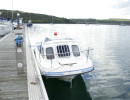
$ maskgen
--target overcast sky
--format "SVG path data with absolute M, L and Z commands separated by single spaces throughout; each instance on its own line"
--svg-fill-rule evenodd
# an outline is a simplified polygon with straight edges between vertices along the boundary
M 28 12 L 38 13 L 52 15 L 59 17 L 72 18 L 94 18 L 98 19 L 115 18 L 125 18 L 130 19 L 130 0 L 7 0 L 2 0 L 0 4 L 0 9 L 6 9 L 11 10 L 12 8 L 12 1 L 13 1 L 13 8 L 14 10 L 18 10 Z

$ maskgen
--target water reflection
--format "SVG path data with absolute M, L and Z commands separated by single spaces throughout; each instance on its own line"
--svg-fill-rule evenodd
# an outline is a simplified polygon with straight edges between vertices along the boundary
M 30 31 L 30 36 L 29 36 L 32 40 L 31 42 L 41 41 L 45 36 L 53 36 L 54 31 L 58 32 L 58 36 L 63 37 L 69 36 L 69 37 L 79 41 L 80 44 L 82 49 L 85 50 L 89 48 L 87 47 L 92 47 L 94 50 L 90 52 L 90 57 L 94 63 L 95 67 L 95 69 L 93 72 L 83 75 L 84 82 L 82 79 L 77 79 L 73 81 L 73 87 L 69 88 L 70 84 L 60 81 L 51 79 L 47 79 L 46 82 L 47 90 L 51 90 L 49 91 L 50 100 L 55 100 L 53 99 L 60 100 L 74 100 L 72 99 L 79 100 L 88 100 L 92 98 L 94 100 L 130 100 L 130 53 L 129 55 L 130 49 L 130 45 L 129 47 L 130 39 L 130 26 L 123 26 L 123 27 L 115 25 L 89 25 L 89 26 L 77 24 L 72 24 L 70 25 L 66 24 L 48 25 L 43 24 L 39 25 L 34 25 L 32 29 Z M 86 92 L 86 87 L 89 92 L 88 94 L 87 90 Z M 90 93 L 92 97 L 90 97 L 89 93 Z M 50 96 L 51 93 L 52 96 Z
M 44 81 L 45 85 L 49 98 L 49 100 L 92 100 L 92 99 L 89 93 L 86 88 L 84 81 L 81 75 L 79 75 L 73 79 L 72 84 L 68 82 L 63 81 L 56 79 L 51 79 L 53 78 L 46 79 L 43 75 L 42 77 Z

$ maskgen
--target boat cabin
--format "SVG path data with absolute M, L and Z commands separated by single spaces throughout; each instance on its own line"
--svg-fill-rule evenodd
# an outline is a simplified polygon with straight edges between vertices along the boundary
M 75 42 L 70 39 L 60 40 L 54 40 L 46 39 L 44 43 L 40 43 L 42 44 L 37 47 L 41 55 L 48 60 L 58 58 L 68 58 L 74 56 L 72 57 L 76 57 L 80 56 L 80 53 L 78 45 L 74 43 Z

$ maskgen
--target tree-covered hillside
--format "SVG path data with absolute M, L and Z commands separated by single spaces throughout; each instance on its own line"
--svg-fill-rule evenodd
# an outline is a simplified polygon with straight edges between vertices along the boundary
M 17 13 L 19 13 L 21 18 L 23 18 L 23 19 L 25 23 L 29 21 L 27 20 L 30 20 L 34 23 L 52 23 L 52 19 L 53 19 L 53 23 L 74 23 L 70 20 L 65 18 L 61 18 L 54 16 L 53 17 L 50 15 L 41 14 L 31 13 L 19 11 L 13 11 L 13 18 L 14 20 L 17 19 Z M 2 11 L 1 16 L 2 17 L 3 17 L 11 19 L 12 17 L 12 11 L 10 10 L 0 10 L 1 13 Z
M 17 19 L 17 13 L 19 13 L 21 18 L 23 18 L 24 22 L 27 23 L 28 21 L 29 20 L 30 20 L 34 23 L 53 23 L 51 22 L 55 23 L 70 24 L 100 24 L 115 25 L 121 25 L 119 24 L 124 23 L 126 25 L 130 25 L 130 19 L 116 19 L 118 18 L 112 19 L 96 19 L 90 18 L 86 19 L 88 18 L 84 19 L 72 19 L 62 18 L 54 16 L 53 17 L 50 15 L 41 14 L 33 13 L 26 12 L 20 11 L 15 10 L 14 12 L 13 10 L 13 18 L 14 20 Z M 0 10 L 0 12 L 2 12 L 0 17 L 3 17 L 11 19 L 12 17 L 12 11 L 10 10 Z

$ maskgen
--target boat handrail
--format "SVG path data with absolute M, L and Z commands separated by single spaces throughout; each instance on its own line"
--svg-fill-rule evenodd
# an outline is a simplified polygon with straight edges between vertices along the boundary
M 67 52 L 63 53 L 59 53 L 55 54 L 57 53 L 53 54 L 40 54 L 43 56 L 47 56 L 51 55 L 49 56 L 56 55 L 65 54 L 72 53 L 76 52 L 74 53 L 81 52 L 79 53 L 83 52 L 87 52 L 90 53 L 88 52 L 94 49 L 89 49 L 87 50 L 79 51 Z

